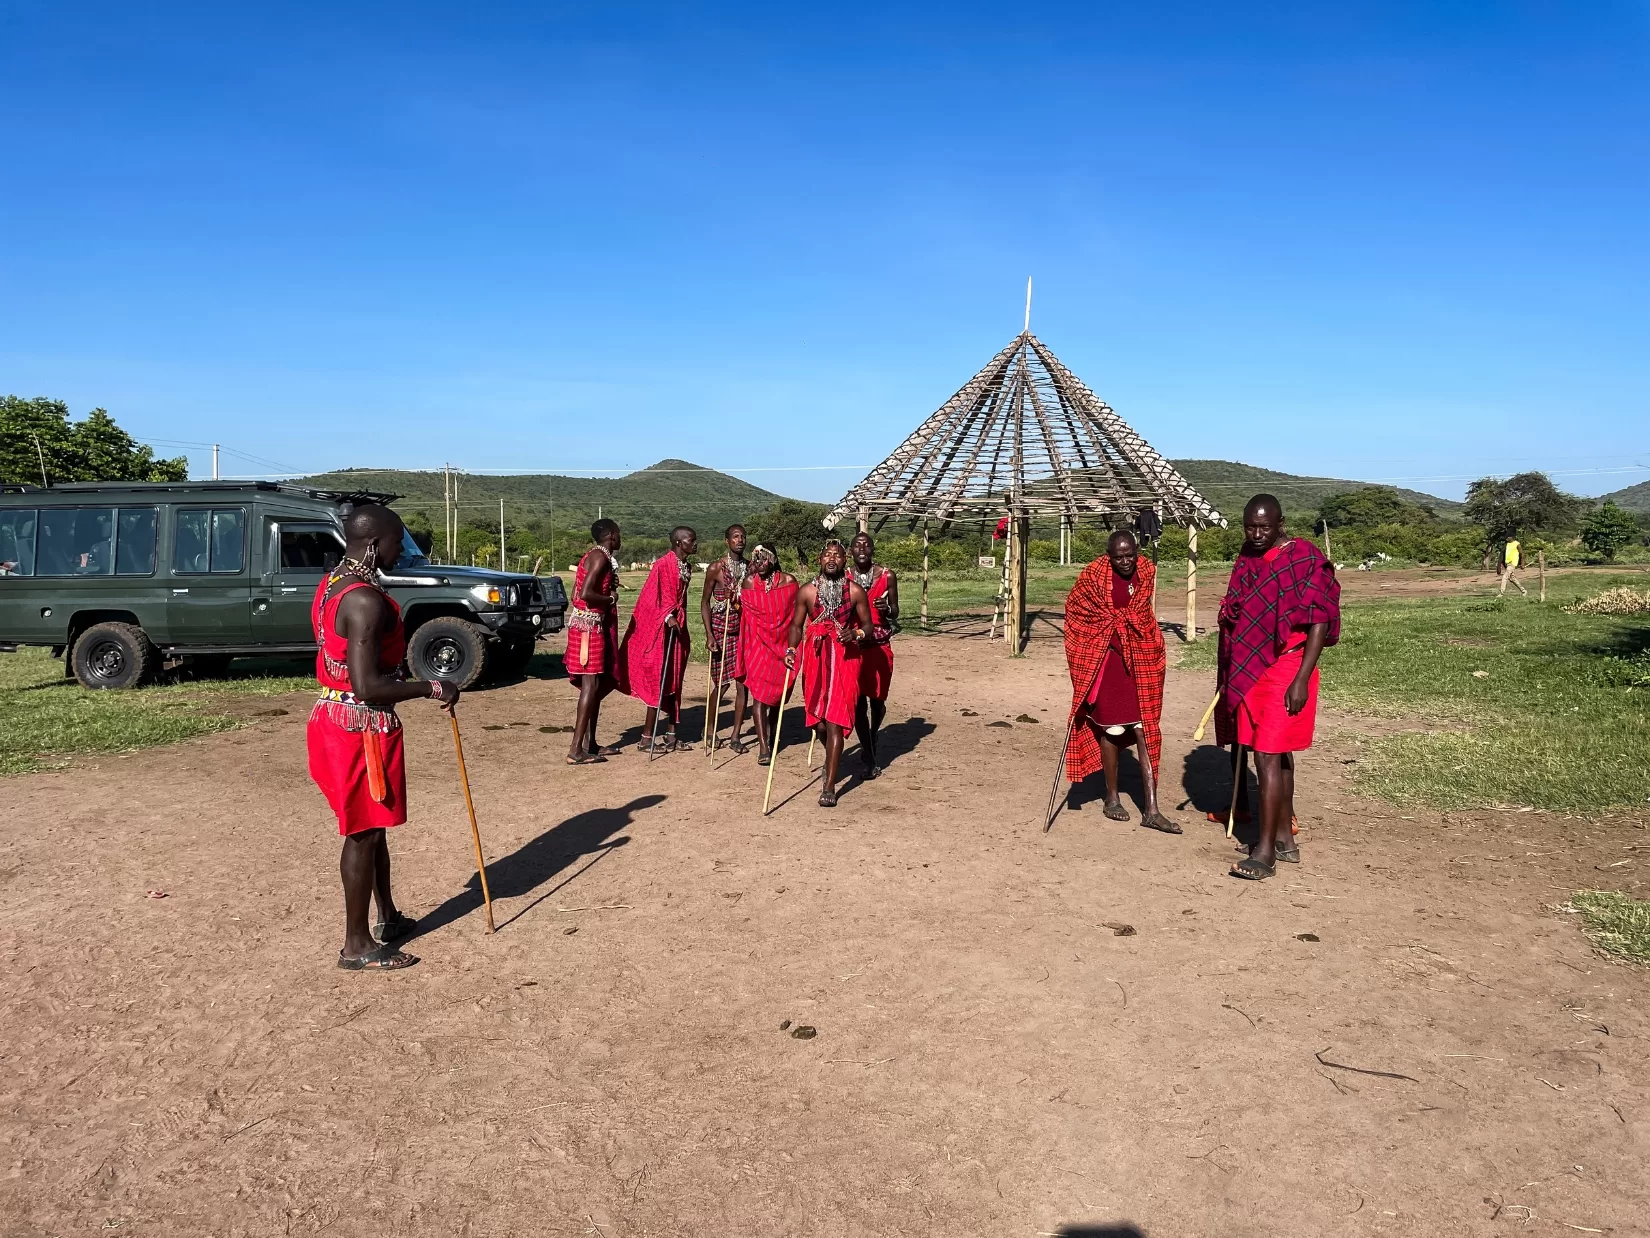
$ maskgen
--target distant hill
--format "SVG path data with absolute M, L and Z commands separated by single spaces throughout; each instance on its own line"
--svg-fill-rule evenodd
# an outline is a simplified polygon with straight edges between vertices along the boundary
M 1239 522 L 1244 504 L 1257 492 L 1270 492 L 1279 499 L 1287 515 L 1294 512 L 1317 512 L 1323 498 L 1380 483 L 1290 474 L 1231 461 L 1185 459 L 1169 461 L 1202 495 L 1213 503 L 1234 525 Z M 1463 504 L 1405 488 L 1394 487 L 1402 499 L 1430 507 L 1443 519 L 1460 519 Z
M 1650 480 L 1600 496 L 1597 502 L 1601 503 L 1607 500 L 1613 500 L 1619 507 L 1636 512 L 1650 512 Z
M 768 508 L 782 497 L 726 474 L 678 459 L 669 459 L 619 478 L 526 474 L 495 476 L 469 473 L 457 475 L 461 522 L 496 528 L 499 499 L 506 501 L 506 520 L 510 527 L 551 525 L 584 540 L 588 525 L 600 514 L 618 520 L 629 538 L 664 538 L 675 523 L 695 526 L 703 539 L 719 545 L 722 529 Z M 355 487 L 403 495 L 394 506 L 405 515 L 423 514 L 437 530 L 443 525 L 443 473 L 368 469 L 343 469 L 300 479 L 298 483 L 325 488 Z

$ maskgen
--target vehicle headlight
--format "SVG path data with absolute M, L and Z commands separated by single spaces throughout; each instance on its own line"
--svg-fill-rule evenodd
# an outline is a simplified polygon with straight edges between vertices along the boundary
M 481 603 L 494 606 L 507 605 L 508 587 L 491 584 L 481 584 L 472 587 L 470 593 Z

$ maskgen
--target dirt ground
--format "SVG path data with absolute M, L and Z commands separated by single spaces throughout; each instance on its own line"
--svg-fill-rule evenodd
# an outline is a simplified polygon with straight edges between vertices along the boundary
M 1599 960 L 1554 905 L 1579 886 L 1618 885 L 1650 859 L 1643 825 L 1522 813 L 1407 814 L 1351 794 L 1359 724 L 1330 716 L 1300 776 L 1304 865 L 1260 886 L 1228 878 L 1231 845 L 1195 811 L 1223 797 L 1222 754 L 1188 739 L 1212 686 L 1206 673 L 1170 673 L 1164 797 L 1188 832 L 1176 838 L 1106 821 L 1085 794 L 1041 833 L 1067 693 L 1057 642 L 1040 641 L 1018 662 L 979 639 L 903 638 L 881 781 L 850 784 L 835 812 L 815 807 L 800 745 L 780 754 L 775 813 L 764 821 L 755 757 L 626 754 L 600 767 L 562 764 L 572 696 L 565 681 L 535 681 L 472 696 L 460 708 L 500 931 L 486 937 L 447 727 L 432 706 L 406 705 L 414 820 L 391 836 L 400 900 L 422 919 L 418 967 L 392 976 L 341 973 L 335 829 L 304 771 L 304 695 L 244 730 L 2 782 L 7 824 L 0 842 L 0 1234 L 911 1235 L 1644 1234 L 1650 1224 L 1650 985 L 1644 972 Z M 635 733 L 640 710 L 617 698 L 603 738 Z

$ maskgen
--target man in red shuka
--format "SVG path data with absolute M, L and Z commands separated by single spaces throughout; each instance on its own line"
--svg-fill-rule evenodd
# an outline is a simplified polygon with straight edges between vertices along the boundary
M 1071 735 L 1066 758 L 1067 779 L 1074 784 L 1103 768 L 1105 779 L 1105 817 L 1124 822 L 1130 818 L 1119 797 L 1119 766 L 1122 747 L 1132 741 L 1137 745 L 1143 788 L 1143 826 L 1167 833 L 1182 833 L 1181 828 L 1161 814 L 1156 794 L 1161 754 L 1161 719 L 1166 669 L 1165 644 L 1154 611 L 1155 564 L 1139 556 L 1135 535 L 1124 529 L 1110 535 L 1106 556 L 1085 567 L 1066 600 L 1065 649 L 1072 680 Z
M 847 553 L 842 543 L 834 538 L 826 543 L 819 560 L 820 575 L 799 590 L 788 645 L 801 650 L 806 724 L 820 734 L 825 748 L 824 786 L 818 802 L 821 807 L 835 807 L 838 800 L 836 785 L 845 734 L 853 728 L 860 689 L 858 658 L 861 642 L 868 638 L 873 623 L 864 590 L 846 575 Z
M 1254 751 L 1260 799 L 1259 835 L 1247 858 L 1232 866 L 1232 876 L 1257 881 L 1273 877 L 1277 861 L 1300 863 L 1300 851 L 1292 836 L 1295 754 L 1312 745 L 1318 692 L 1318 659 L 1324 647 L 1337 643 L 1340 629 L 1339 585 L 1333 567 L 1310 540 L 1286 535 L 1283 509 L 1275 496 L 1260 493 L 1247 503 L 1243 517 L 1245 540 L 1219 611 L 1217 741 L 1223 745 L 1235 742 Z
M 694 529 L 680 525 L 671 532 L 671 549 L 656 560 L 647 580 L 638 595 L 619 651 L 618 690 L 642 700 L 647 706 L 641 743 L 653 750 L 657 727 L 667 727 L 656 751 L 667 753 L 679 747 L 675 732 L 691 642 L 685 614 L 697 540 Z
M 616 746 L 601 747 L 595 737 L 601 702 L 616 683 L 618 566 L 616 557 L 622 542 L 620 527 L 614 520 L 603 518 L 591 525 L 592 547 L 577 564 L 572 606 L 568 622 L 564 669 L 579 692 L 574 730 L 566 763 L 573 765 L 601 762 L 620 751 Z
M 758 740 L 758 765 L 767 766 L 771 761 L 777 728 L 786 692 L 787 671 L 794 665 L 794 649 L 789 643 L 789 634 L 795 610 L 798 585 L 794 576 L 779 570 L 776 552 L 765 545 L 758 545 L 751 556 L 751 571 L 741 595 L 741 609 L 739 673 L 751 699 Z
M 885 716 L 893 672 L 892 627 L 899 614 L 898 581 L 893 571 L 874 562 L 874 542 L 869 532 L 859 531 L 849 543 L 849 576 L 865 591 L 873 622 L 868 638 L 860 647 L 860 673 L 861 695 L 857 708 L 855 726 L 867 780 L 880 776 L 881 766 L 877 756 L 877 743 Z
M 397 910 L 392 896 L 386 830 L 407 821 L 406 784 L 401 725 L 394 706 L 409 699 L 434 698 L 450 710 L 460 697 L 457 685 L 443 681 L 406 681 L 400 674 L 406 643 L 398 606 L 379 586 L 379 572 L 393 569 L 402 552 L 404 531 L 400 518 L 386 507 L 363 503 L 345 518 L 346 555 L 318 588 L 312 608 L 312 625 L 318 645 L 317 675 L 323 691 L 308 720 L 307 740 L 310 774 L 334 810 L 344 842 L 339 866 L 345 895 L 345 937 L 337 965 L 347 970 L 398 970 L 419 961 L 392 944 L 415 931 L 417 922 Z M 378 941 L 369 930 L 368 915 L 374 897 L 379 905 Z

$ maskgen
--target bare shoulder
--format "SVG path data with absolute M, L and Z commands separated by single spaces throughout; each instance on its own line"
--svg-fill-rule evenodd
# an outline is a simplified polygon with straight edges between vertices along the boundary
M 892 568 L 884 567 L 882 572 L 891 586 L 897 584 L 898 580 L 897 574 Z
M 856 582 L 849 578 L 846 581 L 848 588 L 848 597 L 856 599 L 863 599 L 867 596 L 865 590 Z
M 389 607 L 384 597 L 376 588 L 368 587 L 352 588 L 339 599 L 335 622 L 335 626 L 340 635 L 346 636 L 375 633 L 380 630 L 389 613 Z

